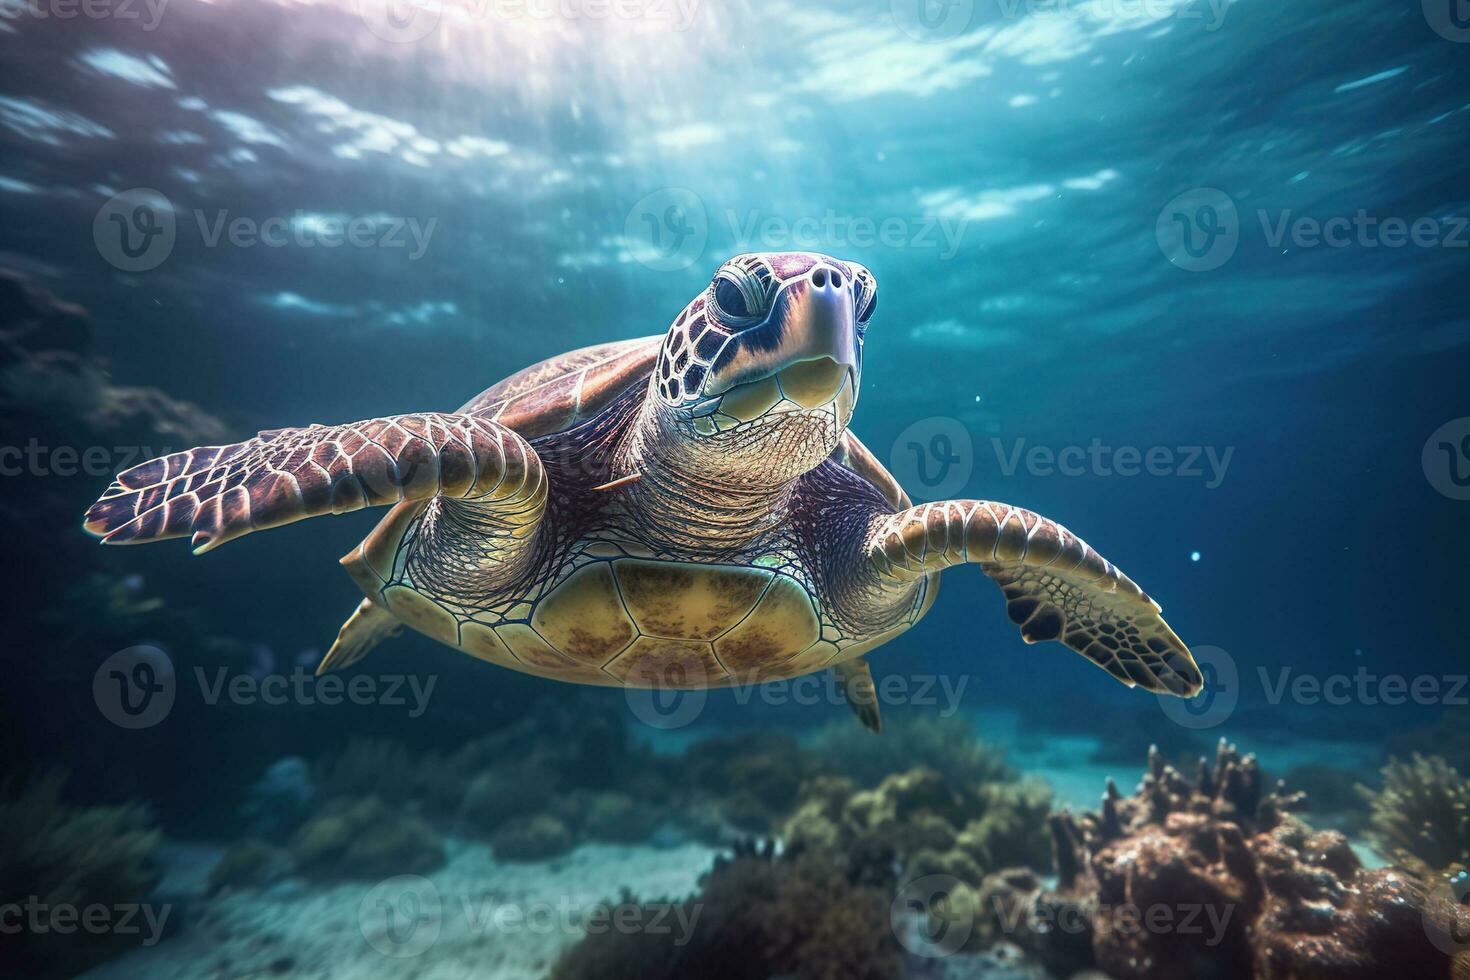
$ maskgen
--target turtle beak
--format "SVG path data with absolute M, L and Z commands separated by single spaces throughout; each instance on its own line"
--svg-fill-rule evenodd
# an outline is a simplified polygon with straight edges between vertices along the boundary
M 701 393 L 706 399 L 724 395 L 722 410 L 739 418 L 748 416 L 742 401 L 750 401 L 752 408 L 775 393 L 773 405 L 782 398 L 808 410 L 848 397 L 847 415 L 856 396 L 861 364 L 854 308 L 854 283 L 851 276 L 826 263 L 819 263 L 804 277 L 783 287 L 766 322 L 734 335 L 710 369 Z M 732 407 L 742 410 L 731 414 Z

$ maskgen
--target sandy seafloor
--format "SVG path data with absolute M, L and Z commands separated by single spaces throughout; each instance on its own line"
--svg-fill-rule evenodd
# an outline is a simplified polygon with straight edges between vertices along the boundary
M 169 936 L 155 946 L 135 950 L 85 974 L 91 980 L 179 980 L 256 977 L 532 980 L 545 976 L 561 951 L 581 937 L 580 918 L 626 890 L 645 900 L 678 899 L 691 894 L 719 851 L 701 844 L 627 845 L 586 844 L 565 855 L 542 862 L 498 862 L 487 845 L 446 836 L 446 867 L 425 876 L 431 887 L 416 886 L 415 894 L 435 896 L 439 902 L 432 941 L 425 933 L 405 942 L 386 941 L 383 899 L 401 901 L 402 890 L 370 881 L 327 885 L 294 879 L 262 889 L 232 892 L 213 899 L 203 898 L 203 883 L 225 844 L 165 847 L 168 871 L 159 896 L 181 898 Z M 1059 808 L 1096 809 L 1106 778 L 1113 777 L 1125 791 L 1135 786 L 1145 760 L 1132 767 L 1092 761 L 1100 736 L 1040 733 L 1025 728 L 1016 714 L 991 709 L 974 717 L 976 736 L 1004 749 L 1011 763 L 1029 777 L 1049 782 Z M 1280 771 L 1297 764 L 1322 763 L 1368 772 L 1377 764 L 1370 747 L 1300 737 L 1255 745 L 1249 733 L 1235 740 L 1243 752 L 1262 750 Z M 1041 980 L 1045 974 L 1000 952 L 995 956 L 950 957 L 951 962 L 911 959 L 913 978 L 985 977 L 989 980 Z M 654 735 L 651 741 L 664 752 L 715 733 L 697 728 Z M 1373 867 L 1382 863 L 1362 842 L 1354 842 L 1359 855 Z
M 396 943 L 384 935 L 389 924 L 379 900 L 398 906 L 404 891 L 372 881 L 325 885 L 290 880 L 261 890 L 234 892 L 191 908 L 179 933 L 151 947 L 136 950 L 85 975 L 92 978 L 149 979 L 289 976 L 294 978 L 397 977 L 429 980 L 538 978 L 546 974 L 562 949 L 579 938 L 578 917 L 617 895 L 626 884 L 649 896 L 688 895 L 716 853 L 697 844 L 672 847 L 585 845 L 556 859 L 534 863 L 497 863 L 487 846 L 446 837 L 447 864 L 424 877 L 433 888 L 416 888 L 420 934 L 401 932 Z M 210 854 L 192 848 L 173 869 L 175 876 L 188 876 L 194 868 L 207 872 Z M 193 883 L 176 877 L 161 888 L 188 894 Z

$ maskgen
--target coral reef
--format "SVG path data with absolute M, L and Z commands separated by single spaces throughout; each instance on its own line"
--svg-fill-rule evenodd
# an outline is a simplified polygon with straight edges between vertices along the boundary
M 580 811 L 586 815 L 581 829 L 589 838 L 614 843 L 635 843 L 645 841 L 652 837 L 663 818 L 658 808 L 624 793 L 604 792 L 593 794 Z
M 445 863 L 445 852 L 439 837 L 422 819 L 392 807 L 376 796 L 358 798 L 339 798 L 329 801 L 295 833 L 289 847 L 296 869 L 304 874 L 326 878 L 370 878 L 433 871 Z
M 308 818 L 315 793 L 307 763 L 299 757 L 289 756 L 272 763 L 247 793 L 241 807 L 241 818 L 251 834 L 272 841 L 283 841 Z
M 35 906 L 42 919 L 40 927 L 10 930 L 0 944 L 0 971 L 12 976 L 70 976 L 140 940 L 142 933 L 77 928 L 77 920 L 89 910 L 104 906 L 109 916 L 118 908 L 144 902 L 159 880 L 149 861 L 160 838 L 146 809 L 133 803 L 115 806 L 73 806 L 62 800 L 63 777 L 49 773 L 22 789 L 10 784 L 0 788 L 0 881 L 4 888 L 3 901 Z M 64 914 L 73 920 L 70 928 L 61 927 Z M 15 915 L 7 915 L 7 927 L 15 922 Z
M 871 788 L 892 774 L 923 766 L 938 771 L 952 786 L 1005 781 L 1017 778 L 1001 751 L 977 738 L 967 719 L 956 714 L 947 718 L 932 714 L 898 715 L 887 720 L 882 737 L 875 739 L 860 726 L 853 726 L 848 718 L 824 727 L 811 742 L 811 752 L 824 762 L 822 771 L 853 778 L 861 788 Z
M 515 860 L 534 860 L 564 852 L 583 840 L 646 841 L 690 792 L 679 788 L 667 761 L 629 743 L 623 721 L 604 704 L 596 707 L 570 693 L 567 698 L 540 703 L 517 721 L 448 752 L 416 752 L 394 742 L 361 739 L 312 765 L 312 780 L 321 796 L 374 797 L 398 807 L 416 804 L 425 820 L 492 843 L 500 856 Z
M 536 814 L 523 820 L 516 820 L 508 823 L 490 837 L 490 842 L 497 858 L 504 860 L 535 861 L 563 854 L 571 849 L 575 842 L 572 832 L 560 818 L 546 814 Z
M 975 887 L 985 873 L 1013 861 L 1026 861 L 1045 868 L 1050 860 L 1046 823 L 1051 793 L 1043 786 L 1023 782 L 955 783 L 936 770 L 921 768 L 888 776 L 875 789 L 861 790 L 853 780 L 842 777 L 821 777 L 805 784 L 799 805 L 781 827 L 778 835 L 791 847 L 840 852 L 875 861 L 898 859 L 912 874 L 948 874 Z
M 227 433 L 222 422 L 192 405 L 175 400 L 154 389 L 124 388 L 110 384 L 103 363 L 93 353 L 93 326 L 85 309 L 57 299 L 21 273 L 0 269 L 0 443 L 21 449 L 26 485 L 25 507 L 0 509 L 0 528 L 7 540 L 41 557 L 60 547 L 63 557 L 81 558 L 88 542 L 75 532 L 78 496 L 71 476 L 94 481 L 100 474 L 87 471 L 115 463 L 112 454 L 124 447 L 147 447 L 161 451 L 222 441 Z M 62 565 L 53 559 L 32 572 L 62 571 Z M 41 600 L 45 594 L 32 579 L 27 590 Z M 71 576 L 57 575 L 57 581 L 75 581 L 75 569 Z
M 390 803 L 401 804 L 425 796 L 429 774 L 438 772 L 444 764 L 437 757 L 417 758 L 403 744 L 383 739 L 358 739 L 349 742 L 338 752 L 309 766 L 309 781 L 323 797 L 364 796 L 371 795 Z
M 1015 940 L 1060 976 L 1093 966 L 1121 980 L 1170 980 L 1177 977 L 1212 976 L 1266 980 L 1327 977 L 1366 980 L 1392 973 L 1430 980 L 1470 969 L 1470 951 L 1445 951 L 1433 942 L 1425 922 L 1458 918 L 1459 935 L 1470 934 L 1470 913 L 1431 894 L 1426 882 L 1401 869 L 1364 870 L 1342 833 L 1312 830 L 1289 813 L 1301 799 L 1264 789 L 1258 763 L 1222 742 L 1212 765 L 1202 759 L 1192 780 L 1151 754 L 1149 768 L 1134 796 L 1123 797 L 1110 782 L 1099 813 L 1051 818 L 1058 873 L 1057 888 L 1049 890 L 1024 871 L 990 876 L 977 893 L 961 897 L 981 920 L 980 937 Z
M 1442 757 L 1453 767 L 1463 773 L 1470 772 L 1470 707 L 1459 705 L 1445 708 L 1439 718 L 1432 724 L 1394 733 L 1387 738 L 1386 757 L 1409 758 L 1416 754 Z
M 289 851 L 260 840 L 246 840 L 229 849 L 215 864 L 210 871 L 206 886 L 207 894 L 214 895 L 229 889 L 260 888 L 288 876 L 294 869 L 294 862 Z
M 902 975 L 901 950 L 889 922 L 892 882 L 865 882 L 837 854 L 790 852 L 778 857 L 769 845 L 739 847 L 732 858 L 719 860 L 701 880 L 701 891 L 669 912 L 667 902 L 642 905 L 628 895 L 612 909 L 613 921 L 691 923 L 688 934 L 676 929 L 607 930 L 591 934 L 567 951 L 552 971 L 550 980 L 658 980 L 693 977 L 715 980 L 764 980 L 778 976 L 794 976 L 809 980 L 885 980 Z
M 801 748 L 791 734 L 743 734 L 707 738 L 689 747 L 678 766 L 689 786 L 708 797 L 726 821 L 742 833 L 769 834 L 779 821 L 797 802 L 803 780 L 821 770 L 815 759 Z
M 1302 792 L 1304 796 L 1297 810 L 1315 826 L 1324 829 L 1338 829 L 1351 836 L 1359 836 L 1368 824 L 1369 807 L 1358 788 L 1358 774 L 1350 770 L 1328 764 L 1305 764 L 1292 767 L 1283 774 L 1282 782 L 1289 790 Z
M 1470 780 L 1441 757 L 1415 754 L 1409 762 L 1393 759 L 1382 769 L 1383 789 L 1377 793 L 1365 788 L 1360 791 L 1371 807 L 1371 831 L 1378 846 L 1387 856 L 1434 873 L 1449 873 L 1470 867 Z

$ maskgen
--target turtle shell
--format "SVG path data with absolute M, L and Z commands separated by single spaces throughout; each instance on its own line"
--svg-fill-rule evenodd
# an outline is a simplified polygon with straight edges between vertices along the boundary
M 641 687 L 709 687 L 798 676 L 844 658 L 849 651 L 824 635 L 818 604 L 803 583 L 778 568 L 661 560 L 606 545 L 607 555 L 589 549 L 588 561 L 571 571 L 511 622 L 458 624 L 440 605 L 406 587 L 390 587 L 382 597 L 397 618 L 474 656 L 521 671 L 573 682 Z M 465 404 L 459 413 L 490 417 L 530 439 L 565 431 L 595 416 L 631 386 L 645 383 L 655 366 L 664 337 L 650 337 L 583 348 L 533 365 L 502 380 Z M 367 538 L 342 560 L 348 571 L 370 595 L 391 567 L 397 543 L 429 502 L 421 501 L 396 504 Z M 854 435 L 846 433 L 831 459 L 871 481 L 895 508 L 908 507 L 908 498 L 893 478 Z
M 560 580 L 528 609 L 528 619 L 455 634 L 447 624 L 435 635 L 473 655 L 510 668 L 550 678 L 590 684 L 694 689 L 764 681 L 804 673 L 838 654 L 837 645 L 821 641 L 821 621 L 814 601 L 800 581 L 771 568 L 617 557 L 588 561 Z
M 530 366 L 502 380 L 466 403 L 458 412 L 488 417 L 505 425 L 528 439 L 563 431 L 597 414 L 628 386 L 646 380 L 656 363 L 663 336 L 654 336 L 581 348 Z
M 458 413 L 488 417 L 502 423 L 527 439 L 564 431 L 595 415 L 631 385 L 643 383 L 655 366 L 663 338 L 655 336 L 580 348 L 538 363 L 513 374 L 480 393 L 460 408 Z M 426 506 L 428 501 L 407 501 L 394 505 L 358 547 L 340 560 L 359 585 L 372 582 L 372 568 L 388 563 L 404 531 Z

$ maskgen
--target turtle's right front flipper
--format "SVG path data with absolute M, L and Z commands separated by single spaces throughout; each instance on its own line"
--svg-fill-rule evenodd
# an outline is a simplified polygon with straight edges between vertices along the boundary
M 140 543 L 191 534 L 194 553 L 199 554 L 242 535 L 311 517 L 440 496 L 492 513 L 500 522 L 528 533 L 539 523 L 546 502 L 546 479 L 537 453 L 515 432 L 491 420 L 467 415 L 427 413 L 374 419 L 337 426 L 320 425 L 263 432 L 248 441 L 225 446 L 199 448 L 154 459 L 123 472 L 86 514 L 84 528 L 108 544 Z
M 1133 581 L 1066 528 L 1031 511 L 991 501 L 955 500 L 925 504 L 878 518 L 870 529 L 867 554 L 870 571 L 888 583 L 910 582 L 925 574 L 962 564 L 977 564 L 1002 589 L 1009 615 L 1027 643 L 1054 639 L 1083 655 L 1127 685 L 1190 698 L 1201 690 L 1204 678 L 1186 646 L 1162 618 L 1160 608 Z

